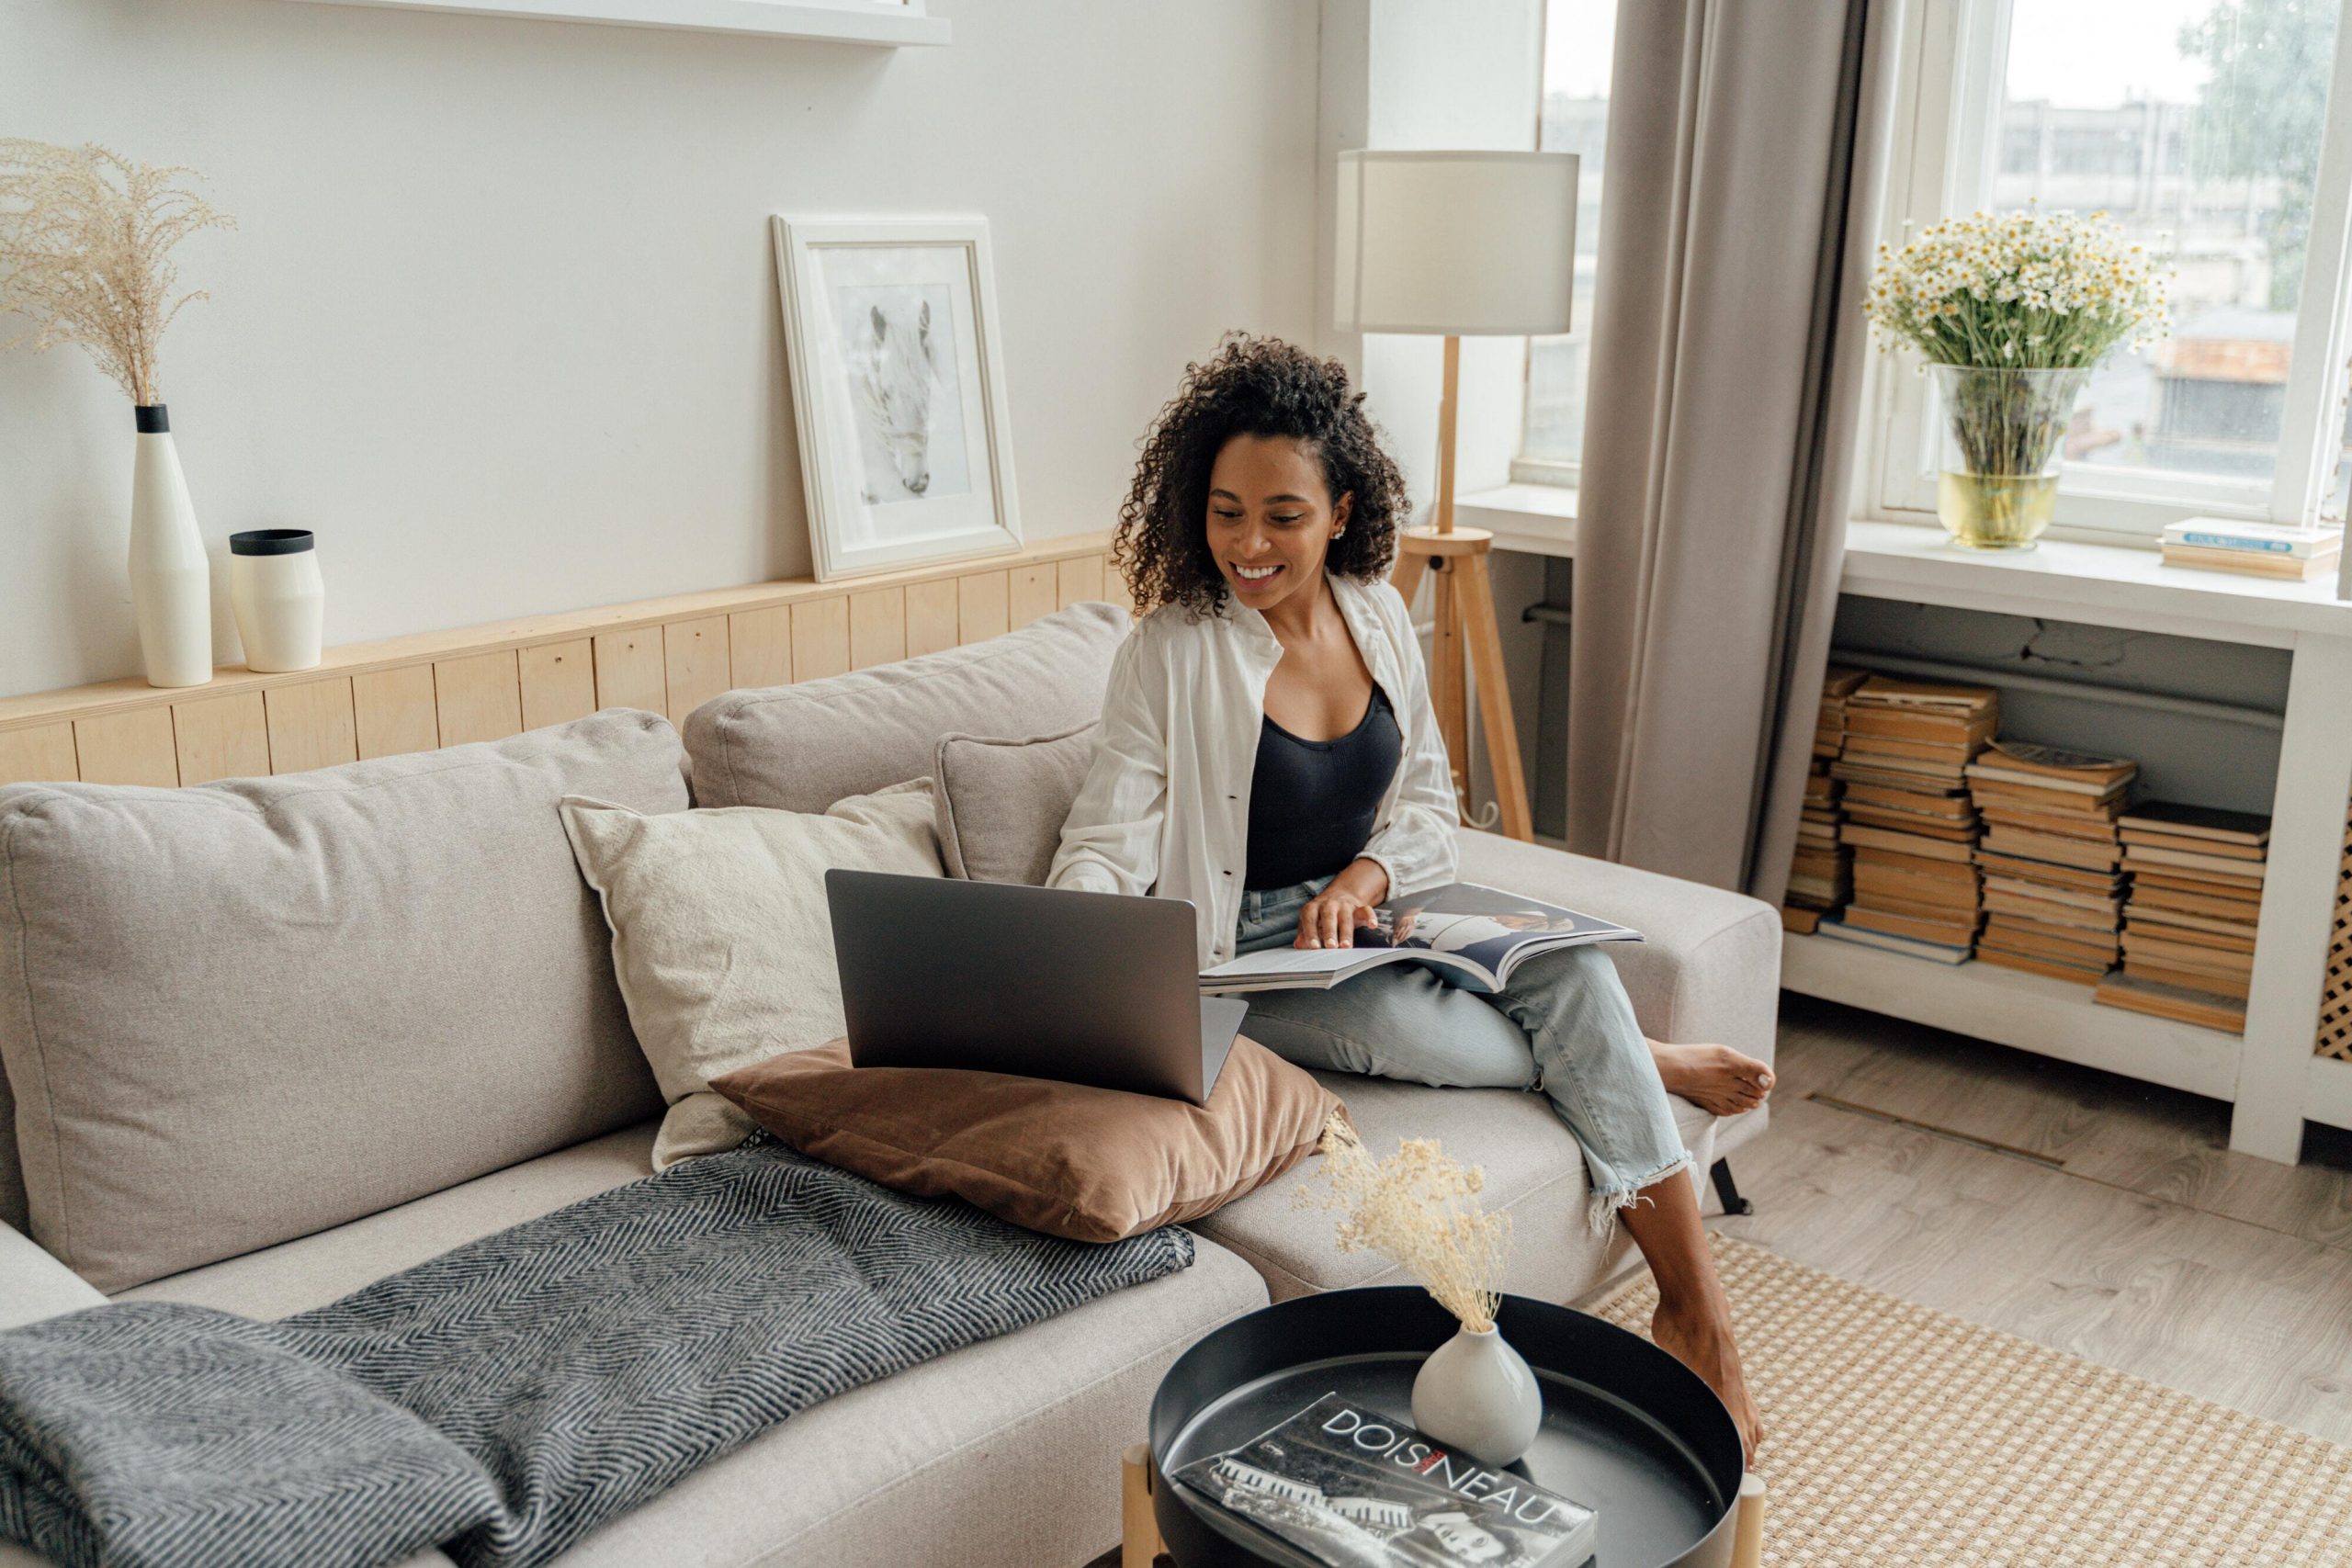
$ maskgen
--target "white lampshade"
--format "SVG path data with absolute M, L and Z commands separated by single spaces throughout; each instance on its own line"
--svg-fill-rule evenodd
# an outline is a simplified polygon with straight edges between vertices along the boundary
M 1436 150 L 1432 152 L 1348 152 L 1339 154 L 1334 324 L 1344 331 L 1459 335 L 1550 335 L 1570 330 L 1579 159 L 1572 153 Z

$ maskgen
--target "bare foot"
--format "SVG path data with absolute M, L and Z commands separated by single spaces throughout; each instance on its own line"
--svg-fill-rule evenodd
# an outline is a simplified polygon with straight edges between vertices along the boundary
M 1745 1112 L 1763 1103 L 1776 1079 L 1765 1064 L 1724 1045 L 1706 1043 L 1678 1044 L 1649 1041 L 1654 1059 L 1668 1091 L 1690 1100 L 1715 1116 L 1727 1117 Z
M 1663 1302 L 1653 1316 L 1652 1340 L 1698 1373 L 1722 1400 L 1738 1429 L 1748 1465 L 1752 1466 L 1763 1436 L 1760 1416 L 1747 1388 L 1726 1308 L 1719 1301 L 1713 1308 L 1690 1311 L 1670 1310 Z

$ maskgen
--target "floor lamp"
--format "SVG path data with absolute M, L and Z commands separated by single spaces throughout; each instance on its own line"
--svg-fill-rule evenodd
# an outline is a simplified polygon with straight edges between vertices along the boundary
M 1532 838 L 1532 816 L 1505 671 L 1487 559 L 1493 536 L 1483 529 L 1454 527 L 1455 434 L 1458 408 L 1460 338 L 1464 335 L 1552 335 L 1569 331 L 1574 265 L 1578 158 L 1562 152 L 1351 152 L 1339 154 L 1334 323 L 1344 332 L 1444 335 L 1439 469 L 1433 527 L 1404 531 L 1391 581 L 1409 604 L 1425 575 L 1435 574 L 1436 633 L 1430 663 L 1431 695 L 1459 794 L 1466 801 L 1468 755 L 1465 659 L 1475 671 L 1503 830 L 1522 841 Z

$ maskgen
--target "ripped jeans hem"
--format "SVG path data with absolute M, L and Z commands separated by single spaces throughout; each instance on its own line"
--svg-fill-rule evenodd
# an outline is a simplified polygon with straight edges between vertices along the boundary
M 1623 1185 L 1592 1191 L 1588 1200 L 1587 1217 L 1589 1228 L 1605 1246 L 1613 1239 L 1618 1214 L 1646 1201 L 1641 1196 L 1644 1190 L 1684 1170 L 1695 1168 L 1695 1158 L 1687 1149 L 1648 1175 Z

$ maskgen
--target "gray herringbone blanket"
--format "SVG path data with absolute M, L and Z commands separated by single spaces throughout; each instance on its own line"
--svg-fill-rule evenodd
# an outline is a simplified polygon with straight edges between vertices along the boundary
M 323 1308 L 271 1325 L 179 1303 L 113 1303 L 0 1335 L 0 1534 L 74 1568 L 371 1568 L 437 1543 L 463 1564 L 514 1568 L 547 1562 L 593 1529 L 811 1404 L 961 1346 L 1038 1322 L 1098 1295 L 1188 1267 L 1192 1238 L 1174 1227 L 1099 1247 L 1016 1229 L 959 1201 L 912 1199 L 805 1158 L 762 1135 L 736 1151 L 692 1162 L 470 1244 Z

